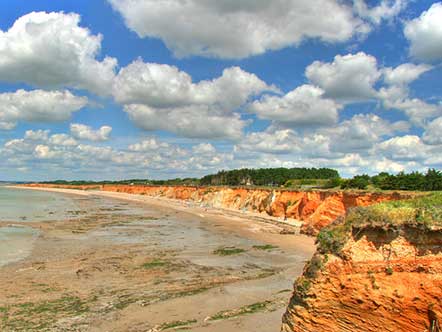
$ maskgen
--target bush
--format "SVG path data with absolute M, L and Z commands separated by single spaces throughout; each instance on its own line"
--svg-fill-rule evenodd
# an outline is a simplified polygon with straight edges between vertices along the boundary
M 352 178 L 353 179 L 346 180 L 341 184 L 341 188 L 344 189 L 366 189 L 370 183 L 370 177 L 367 175 L 358 175 Z

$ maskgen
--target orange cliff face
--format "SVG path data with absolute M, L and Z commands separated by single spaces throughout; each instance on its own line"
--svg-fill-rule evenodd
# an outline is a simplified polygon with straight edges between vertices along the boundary
M 370 332 L 395 332 L 399 331 L 414 332 L 431 332 L 442 331 L 436 327 L 442 324 L 442 230 L 432 231 L 406 226 L 399 230 L 386 230 L 373 228 L 353 229 L 352 233 L 339 255 L 317 253 L 306 267 L 303 276 L 296 281 L 294 293 L 283 319 L 282 332 L 343 332 L 347 331 Z
M 32 184 L 31 186 L 59 187 L 86 190 L 90 189 L 133 194 L 139 194 L 154 197 L 191 201 L 200 205 L 210 207 L 231 209 L 261 213 L 274 217 L 289 218 L 303 221 L 302 232 L 311 235 L 316 235 L 321 228 L 328 225 L 338 217 L 344 215 L 351 207 L 366 206 L 380 202 L 408 198 L 409 195 L 394 193 L 363 193 L 340 191 L 300 191 L 240 188 L 212 187 L 166 186 L 120 185 L 85 185 L 81 186 Z

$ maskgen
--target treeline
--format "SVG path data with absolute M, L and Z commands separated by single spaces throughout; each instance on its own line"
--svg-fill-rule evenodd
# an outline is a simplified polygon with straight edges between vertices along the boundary
M 264 186 L 262 187 L 273 186 L 301 189 L 315 188 L 320 189 L 334 188 L 349 189 L 369 189 L 423 191 L 442 191 L 442 172 L 435 169 L 429 169 L 426 173 L 415 172 L 407 173 L 401 172 L 395 175 L 384 172 L 378 174 L 374 176 L 365 175 L 357 175 L 350 179 L 342 179 L 337 171 L 329 168 L 269 168 L 265 169 L 241 169 L 226 171 L 221 171 L 216 174 L 206 175 L 200 179 L 196 178 L 179 178 L 164 180 L 133 179 L 118 181 L 68 181 L 60 180 L 42 183 L 58 184 L 61 185 L 100 185 L 104 184 L 147 185 L 165 185 L 175 186 L 179 185 L 198 186 Z
M 138 179 L 134 179 L 114 181 L 90 181 L 86 180 L 82 181 L 71 181 L 61 180 L 42 182 L 40 182 L 46 184 L 69 185 L 102 185 L 106 184 L 111 185 L 118 185 L 116 184 L 125 185 L 185 185 L 199 185 L 200 179 L 196 178 L 174 178 L 176 179 L 160 180 Z
M 407 173 L 401 172 L 395 175 L 383 172 L 371 177 L 368 175 L 359 175 L 347 180 L 341 180 L 340 188 L 344 189 L 354 188 L 357 189 L 366 189 L 370 186 L 384 190 L 396 190 L 419 191 L 438 191 L 442 190 L 442 172 L 435 169 L 430 169 L 425 173 L 415 172 Z
M 201 178 L 200 183 L 202 185 L 221 185 L 238 186 L 243 185 L 266 186 L 281 186 L 285 184 L 290 180 L 299 179 L 334 179 L 339 178 L 339 173 L 335 170 L 327 168 L 268 168 L 264 169 L 242 169 L 226 171 L 221 171 L 216 174 L 208 175 Z
M 41 183 L 64 185 L 98 185 L 109 184 L 140 185 L 182 185 L 201 186 L 214 185 L 241 186 L 245 185 L 256 186 L 284 186 L 288 187 L 299 186 L 317 186 L 336 187 L 336 182 L 339 178 L 339 173 L 335 170 L 327 168 L 269 168 L 265 169 L 241 169 L 226 171 L 221 171 L 216 174 L 207 175 L 200 179 L 196 178 L 180 178 L 165 180 L 133 179 L 118 181 L 70 181 L 60 180 Z

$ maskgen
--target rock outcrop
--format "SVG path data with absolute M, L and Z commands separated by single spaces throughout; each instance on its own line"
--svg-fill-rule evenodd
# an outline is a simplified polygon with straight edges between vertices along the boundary
M 152 197 L 157 197 L 180 200 L 190 201 L 202 206 L 237 210 L 260 213 L 275 217 L 303 221 L 302 232 L 311 235 L 316 235 L 320 229 L 334 221 L 338 217 L 344 215 L 349 208 L 360 206 L 366 206 L 381 202 L 402 199 L 410 196 L 397 193 L 379 193 L 336 191 L 303 191 L 238 188 L 216 187 L 166 186 L 120 185 L 86 185 L 80 186 L 32 184 L 28 186 L 59 187 L 86 190 L 97 190 L 145 195 Z
M 396 227 L 386 228 L 369 226 L 353 227 L 346 231 L 335 229 L 320 235 L 318 251 L 307 265 L 302 276 L 295 282 L 295 290 L 287 310 L 283 318 L 282 332 L 397 332 L 401 331 L 412 332 L 440 332 L 442 325 L 442 229 L 413 225 L 403 225 Z M 329 240 L 334 236 L 343 238 L 347 231 L 347 239 L 341 248 Z M 323 240 L 329 243 L 321 246 L 321 235 Z

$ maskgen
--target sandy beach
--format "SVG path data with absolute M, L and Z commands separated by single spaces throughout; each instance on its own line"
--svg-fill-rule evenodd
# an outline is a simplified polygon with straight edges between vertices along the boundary
M 128 194 L 60 189 L 37 189 L 68 195 L 78 208 L 65 219 L 26 223 L 40 233 L 26 259 L 0 267 L 0 323 L 3 331 L 157 331 L 187 328 L 192 331 L 279 331 L 281 318 L 290 297 L 293 279 L 301 274 L 304 265 L 314 251 L 314 239 L 294 234 L 297 228 L 279 221 L 234 211 L 212 210 L 179 202 Z M 0 227 L 19 223 L 11 221 L 0 222 Z

